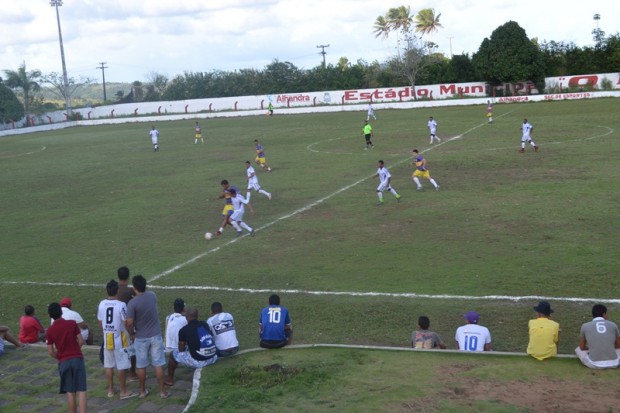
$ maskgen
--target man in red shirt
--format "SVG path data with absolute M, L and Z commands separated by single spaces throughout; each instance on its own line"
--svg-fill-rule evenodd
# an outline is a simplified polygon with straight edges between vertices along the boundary
M 60 394 L 66 393 L 69 406 L 70 413 L 77 413 L 76 398 L 76 392 L 79 400 L 80 413 L 87 413 L 86 374 L 86 370 L 82 353 L 81 348 L 84 342 L 81 332 L 76 322 L 72 320 L 66 320 L 62 318 L 62 310 L 60 304 L 56 303 L 51 303 L 48 308 L 48 314 L 55 321 L 48 329 L 45 336 L 49 355 L 58 360 L 59 366 L 59 373 L 61 381 L 60 386 Z

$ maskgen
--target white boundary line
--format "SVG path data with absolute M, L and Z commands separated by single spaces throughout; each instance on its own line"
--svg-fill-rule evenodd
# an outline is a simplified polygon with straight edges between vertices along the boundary
M 41 145 L 41 148 L 38 150 L 33 151 L 29 152 L 11 155 L 4 156 L 0 156 L 0 159 L 7 159 L 30 155 L 41 152 L 47 149 L 46 146 Z

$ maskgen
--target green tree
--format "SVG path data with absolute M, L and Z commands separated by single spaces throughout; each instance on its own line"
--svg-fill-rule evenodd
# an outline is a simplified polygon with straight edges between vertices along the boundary
M 30 108 L 34 94 L 39 91 L 41 88 L 38 82 L 42 76 L 41 71 L 37 70 L 27 71 L 25 61 L 16 71 L 10 70 L 4 70 L 7 77 L 5 80 L 5 85 L 10 88 L 21 90 L 24 104 L 25 114 L 27 117 L 31 113 Z
M 17 121 L 23 118 L 25 114 L 24 107 L 12 90 L 11 90 L 2 83 L 0 81 L 0 123 L 7 123 L 10 121 Z
M 415 18 L 415 28 L 416 32 L 421 33 L 422 36 L 427 35 L 429 38 L 428 44 L 430 50 L 433 48 L 434 44 L 432 41 L 432 35 L 439 30 L 438 29 L 443 27 L 440 22 L 441 13 L 435 15 L 435 10 L 431 8 L 427 8 L 419 11 Z
M 525 30 L 515 22 L 509 21 L 493 31 L 490 38 L 485 38 L 482 42 L 478 51 L 473 55 L 472 60 L 477 72 L 487 81 L 494 85 L 506 82 L 510 83 L 531 80 L 538 84 L 544 82 L 544 63 L 542 53 L 536 44 L 528 39 Z

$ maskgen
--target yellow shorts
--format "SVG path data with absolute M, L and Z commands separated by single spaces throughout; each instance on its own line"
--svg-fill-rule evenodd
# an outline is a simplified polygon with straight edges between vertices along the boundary
M 492 113 L 487 113 L 486 116 L 488 117 L 492 117 Z
M 415 177 L 419 177 L 423 178 L 430 179 L 430 174 L 429 170 L 422 171 L 416 169 L 413 174 L 412 176 Z
M 229 204 L 226 204 L 222 211 L 222 215 L 225 216 L 229 216 L 234 212 L 234 208 L 233 205 Z
M 199 133 L 195 134 L 195 139 L 202 139 L 202 134 L 197 134 Z
M 261 165 L 266 163 L 266 158 L 264 157 L 256 157 L 255 160 L 255 162 L 260 163 L 258 164 L 262 164 Z

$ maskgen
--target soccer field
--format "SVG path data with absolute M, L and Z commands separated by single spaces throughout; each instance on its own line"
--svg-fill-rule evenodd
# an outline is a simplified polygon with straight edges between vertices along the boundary
M 193 120 L 153 123 L 160 131 L 160 151 L 154 154 L 148 133 L 150 123 L 76 128 L 0 138 L 1 225 L 0 274 L 3 323 L 15 329 L 24 304 L 33 304 L 41 317 L 48 303 L 67 295 L 91 325 L 96 325 L 96 306 L 105 293 L 103 286 L 122 264 L 145 276 L 160 298 L 160 317 L 171 312 L 173 299 L 182 296 L 206 318 L 211 301 L 218 300 L 236 316 L 242 348 L 255 347 L 257 317 L 270 292 L 278 291 L 293 317 L 296 343 L 345 343 L 405 346 L 420 314 L 430 315 L 433 328 L 451 345 L 463 313 L 474 308 L 482 314 L 480 323 L 490 328 L 496 350 L 525 351 L 527 323 L 540 296 L 550 300 L 564 332 L 559 351 L 569 353 L 577 344 L 580 324 L 588 319 L 593 299 L 609 304 L 610 318 L 620 322 L 618 271 L 620 176 L 616 155 L 620 151 L 620 102 L 616 99 L 597 100 L 495 105 L 495 123 L 487 126 L 484 106 L 376 111 L 374 149 L 365 151 L 362 129 L 365 112 L 202 120 L 205 144 L 193 144 Z M 218 229 L 223 202 L 217 199 L 222 178 L 245 190 L 245 160 L 254 160 L 254 138 L 262 142 L 272 174 L 256 168 L 261 186 L 273 193 L 272 201 L 253 192 L 254 214 L 246 212 L 245 221 L 256 229 L 256 236 L 235 237 L 230 226 L 221 237 L 206 242 L 204 232 Z M 442 190 L 435 192 L 426 180 L 424 191 L 416 191 L 411 178 L 411 149 L 420 149 Z M 392 174 L 392 184 L 402 197 L 400 204 L 387 192 L 384 205 L 376 206 L 376 162 L 382 158 Z M 541 151 L 520 153 L 520 124 L 525 116 L 534 126 L 533 137 Z M 440 144 L 429 145 L 426 121 L 430 115 L 437 119 Z

